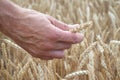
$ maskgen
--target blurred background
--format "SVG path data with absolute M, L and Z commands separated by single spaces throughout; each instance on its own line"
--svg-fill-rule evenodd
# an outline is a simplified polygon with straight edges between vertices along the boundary
M 71 49 L 65 51 L 65 58 L 60 60 L 56 59 L 48 61 L 46 61 L 34 58 L 16 44 L 10 39 L 1 33 L 0 34 L 0 45 L 1 43 L 0 52 L 0 80 L 120 80 L 120 0 L 10 0 L 22 7 L 36 10 L 43 13 L 53 16 L 55 18 L 68 24 L 82 24 L 86 22 L 93 21 L 93 26 L 84 29 L 80 31 L 78 31 L 84 33 L 85 37 L 83 42 L 79 44 L 73 45 Z M 7 40 L 2 40 L 5 39 Z

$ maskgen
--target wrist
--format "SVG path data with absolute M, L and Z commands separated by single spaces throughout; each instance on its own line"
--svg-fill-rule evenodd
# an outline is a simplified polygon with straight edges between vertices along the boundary
M 15 25 L 14 25 L 17 19 L 21 16 L 22 12 L 22 8 L 20 7 L 8 0 L 0 0 L 0 31 L 7 35 L 11 34 L 9 33 L 13 31 L 11 30 L 15 28 Z
M 4 15 L 2 14 L 6 15 L 10 15 L 13 16 L 14 15 L 15 16 L 19 13 L 21 12 L 18 10 L 22 8 L 17 5 L 13 3 L 9 0 L 0 0 L 0 15 Z

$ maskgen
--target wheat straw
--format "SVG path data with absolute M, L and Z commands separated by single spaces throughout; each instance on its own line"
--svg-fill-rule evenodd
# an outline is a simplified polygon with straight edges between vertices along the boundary
M 119 77 L 120 77 L 120 58 L 118 58 L 117 61 L 117 66 L 116 64 L 117 68 L 117 72 Z

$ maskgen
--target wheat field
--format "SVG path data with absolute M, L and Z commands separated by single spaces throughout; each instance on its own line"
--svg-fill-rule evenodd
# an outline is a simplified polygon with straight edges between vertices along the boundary
M 37 10 L 38 11 L 48 14 L 68 24 L 83 24 L 87 22 L 92 21 L 93 25 L 76 31 L 83 33 L 85 37 L 82 43 L 72 45 L 71 49 L 66 50 L 65 53 L 65 58 L 61 59 L 56 59 L 47 61 L 36 58 L 33 57 L 16 44 L 9 38 L 4 35 L 4 34 L 0 33 L 0 80 L 120 80 L 120 0 L 11 0 L 13 1 L 17 4 L 23 7 Z

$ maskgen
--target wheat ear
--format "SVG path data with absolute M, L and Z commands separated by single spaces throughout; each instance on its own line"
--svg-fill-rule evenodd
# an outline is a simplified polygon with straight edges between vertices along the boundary
M 94 24 L 92 23 L 94 22 L 91 21 L 81 24 L 77 27 L 69 30 L 69 31 L 74 33 L 79 32 L 79 31 L 88 27 L 90 27 Z
M 81 70 L 83 71 L 79 71 L 71 73 L 67 75 L 66 75 L 64 79 L 68 79 L 76 76 L 83 75 L 87 75 L 88 74 L 88 70 Z

